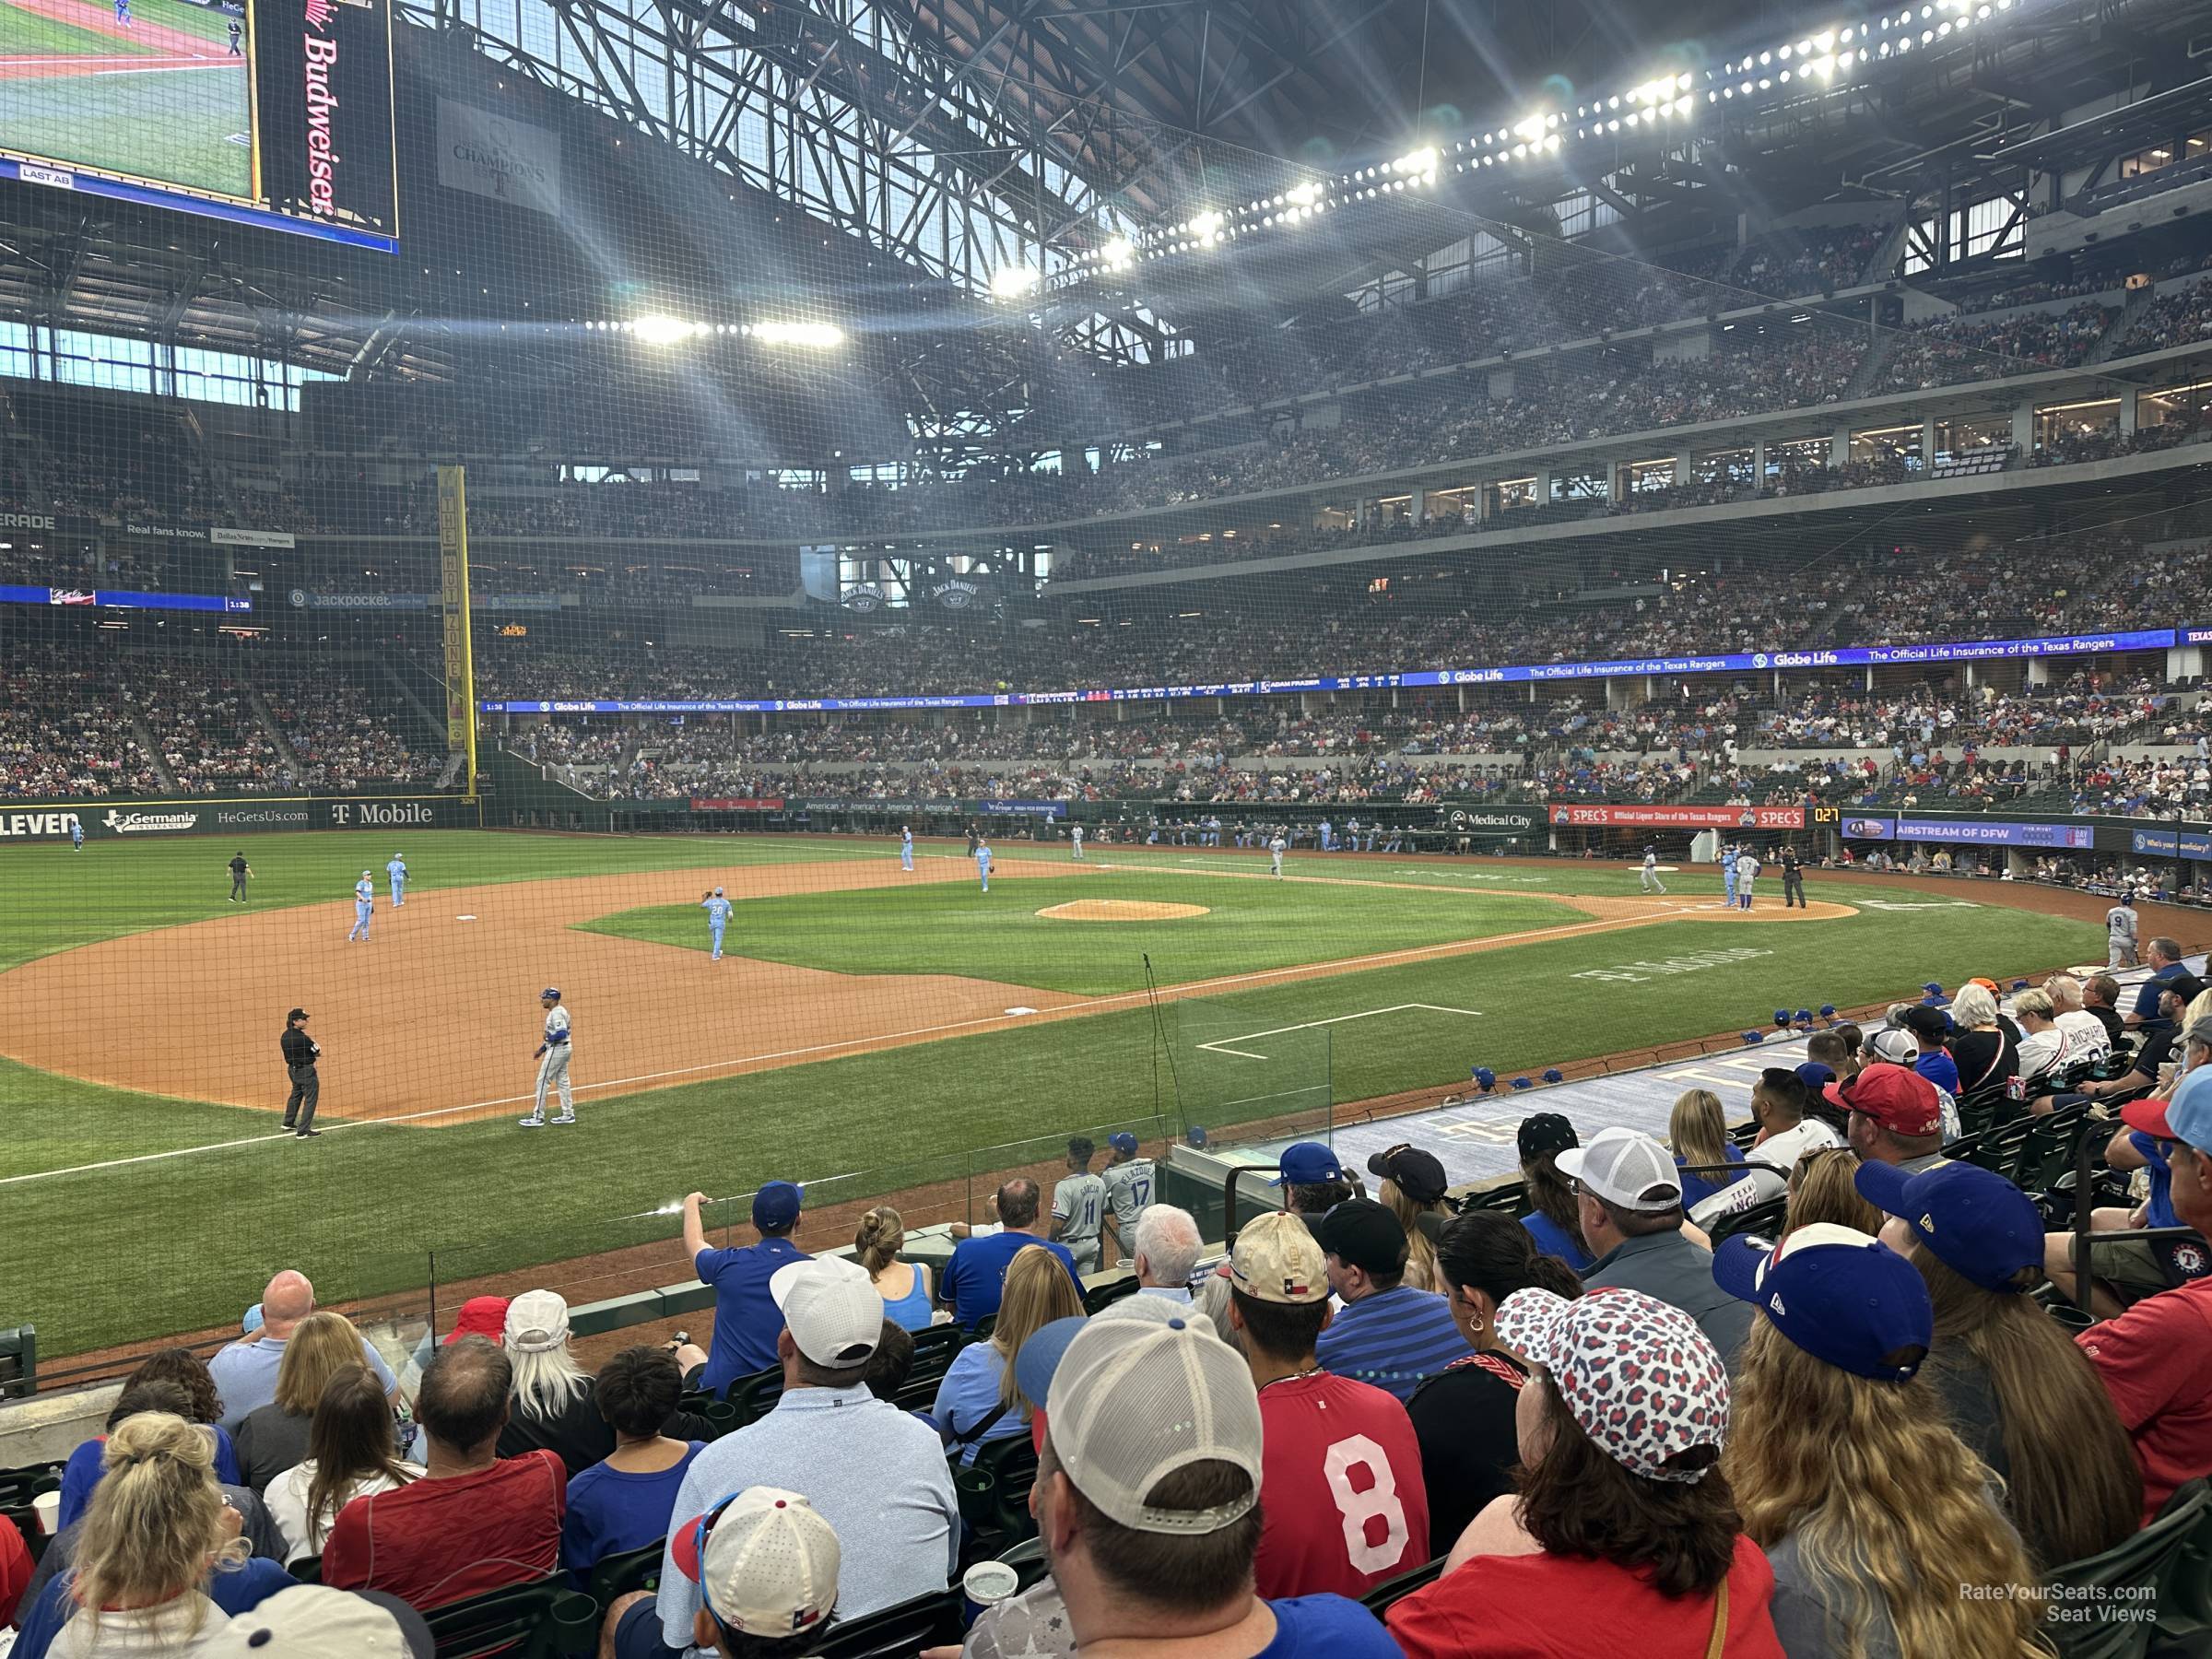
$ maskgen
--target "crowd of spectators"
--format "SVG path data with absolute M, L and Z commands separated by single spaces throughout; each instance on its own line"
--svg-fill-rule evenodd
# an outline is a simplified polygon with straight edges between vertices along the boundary
M 2060 312 L 2035 310 L 1989 321 L 1965 316 L 1933 319 L 1901 334 L 1880 373 L 1884 390 L 1913 391 L 2076 365 L 2088 358 L 2120 312 L 2095 301 L 2086 301 Z

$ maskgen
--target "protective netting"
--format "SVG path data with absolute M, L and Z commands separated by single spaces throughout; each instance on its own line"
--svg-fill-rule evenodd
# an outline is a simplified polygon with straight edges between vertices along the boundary
M 1174 159 L 1149 209 L 1002 196 L 1016 229 L 983 249 L 914 230 L 882 172 L 883 221 L 866 238 L 467 47 L 403 23 L 395 40 L 396 252 L 25 184 L 0 197 L 6 697 L 0 702 L 3 1175 L 28 1207 L 1 1277 L 64 1352 L 224 1323 L 277 1265 L 319 1267 L 334 1297 L 536 1272 L 579 1290 L 672 1277 L 670 1204 L 695 1185 L 726 1200 L 777 1176 L 831 1182 L 837 1211 L 901 1191 L 925 1221 L 981 1219 L 991 1175 L 1050 1161 L 1069 1134 L 1141 1122 L 1148 1156 L 1195 1127 L 1265 1124 L 1559 1057 L 1498 1029 L 1503 992 L 1421 983 L 1431 951 L 1504 935 L 1561 951 L 1635 886 L 1571 885 L 1487 855 L 1659 851 L 1680 865 L 1702 830 L 1906 864 L 1915 848 L 2194 871 L 2180 839 L 1904 833 L 1916 814 L 2166 822 L 2212 814 L 2196 685 L 2212 525 L 2198 459 L 2212 382 L 2204 239 L 2189 227 L 1941 283 L 1904 279 L 1915 208 L 1869 199 L 1635 245 L 1597 211 L 1478 217 L 1457 191 L 1546 134 L 1455 135 L 1396 159 L 1321 172 L 1167 131 L 1123 135 Z M 276 187 L 191 171 L 180 77 L 147 75 L 104 151 L 86 42 L 59 41 L 47 76 L 0 81 L 0 146 L 283 211 Z M 162 1280 L 31 1241 L 120 1206 L 135 1246 L 220 1214 L 219 1247 L 162 1253 Z M 320 1146 L 284 1136 L 289 1009 L 320 1044 Z M 559 988 L 576 1125 L 517 1126 L 563 1100 L 537 1054 Z M 133 0 L 140 56 L 156 21 L 229 50 L 222 10 Z M 1642 1043 L 1729 1026 L 1697 1010 Z

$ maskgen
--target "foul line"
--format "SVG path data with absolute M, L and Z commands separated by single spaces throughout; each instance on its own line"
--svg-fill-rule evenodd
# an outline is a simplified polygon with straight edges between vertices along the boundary
M 1258 1040 L 1262 1038 L 1404 1011 L 1418 1009 L 1479 1018 L 1481 1011 L 1419 1003 L 1407 1003 L 1260 1031 L 1241 1034 L 1231 1038 L 1198 1044 L 1200 1049 L 1261 1061 L 1267 1060 L 1267 1056 L 1228 1046 L 1231 1043 Z
M 1319 978 L 1390 962 L 1570 936 L 1586 932 L 1618 930 L 1678 917 L 1683 911 L 1673 908 L 1646 916 L 1605 919 L 1520 933 L 1417 947 L 1325 962 L 1299 964 L 1164 987 L 1160 994 L 1177 1000 L 1206 991 L 1289 978 Z M 581 1095 L 759 1065 L 852 1050 L 866 1051 L 919 1038 L 1014 1023 L 1000 1014 L 690 1065 L 599 1083 L 576 1085 L 571 1092 Z M 297 1137 L 282 1131 L 0 1178 L 1 1188 Z M 534 1091 L 383 1118 L 334 1122 L 324 1135 L 396 1125 L 535 1100 Z M 1053 1018 L 1147 1000 L 1153 994 L 1143 990 L 1074 1001 L 1044 1010 L 1039 1018 Z

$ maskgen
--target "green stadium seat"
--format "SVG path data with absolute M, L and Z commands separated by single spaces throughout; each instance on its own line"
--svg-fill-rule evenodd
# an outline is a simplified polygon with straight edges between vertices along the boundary
M 1139 1288 L 1138 1278 L 1133 1274 L 1108 1282 L 1088 1288 L 1081 1298 L 1086 1314 L 1094 1314 L 1112 1303 L 1136 1292 Z
M 726 1393 L 727 1401 L 735 1409 L 736 1418 L 733 1428 L 740 1428 L 758 1420 L 773 1408 L 783 1389 L 783 1373 L 779 1366 L 733 1380 Z
M 956 1324 L 936 1324 L 913 1334 L 914 1356 L 910 1380 L 940 1377 L 948 1370 L 954 1359 L 969 1339 L 968 1334 Z
M 1037 1473 L 1038 1457 L 1030 1434 L 1024 1433 L 986 1441 L 978 1453 L 975 1468 L 987 1472 L 993 1481 L 991 1525 L 1004 1541 L 1020 1541 L 1035 1533 L 1035 1522 L 1029 1511 L 1028 1499 Z
M 23 1537 L 34 1564 L 41 1559 L 49 1541 L 41 1525 L 35 1511 L 29 1507 L 0 1506 L 0 1524 L 13 1524 Z
M 1739 1234 L 1759 1234 L 1771 1236 L 1781 1225 L 1787 1209 L 1787 1195 L 1783 1194 L 1717 1218 L 1709 1230 L 1710 1241 L 1716 1245 L 1727 1238 Z
M 35 1326 L 27 1324 L 0 1330 L 0 1400 L 28 1398 L 36 1392 L 37 1347 Z
M 489 1592 L 425 1614 L 441 1659 L 475 1659 L 492 1654 L 511 1655 L 511 1659 L 581 1659 L 596 1652 L 601 1608 L 592 1597 L 571 1589 L 564 1575 L 555 1574 L 540 1581 Z
M 1441 1575 L 1445 1558 L 1441 1556 L 1394 1576 L 1369 1592 L 1361 1600 L 1363 1605 L 1379 1618 L 1396 1601 L 1433 1582 Z
M 639 1548 L 605 1557 L 593 1567 L 586 1592 L 602 1609 L 609 1607 L 618 1597 L 634 1591 L 657 1590 L 667 1541 L 664 1538 Z
M 1479 1210 L 1502 1210 L 1520 1216 L 1527 1215 L 1529 1206 L 1524 1182 L 1512 1182 L 1465 1195 L 1459 1202 L 1459 1214 Z
M 2012 1180 L 2020 1165 L 2034 1125 L 2031 1119 L 2018 1118 L 1986 1129 L 1979 1134 L 1977 1145 L 1968 1160 L 1976 1166 Z
M 2056 1568 L 2047 1577 L 2054 1594 L 2052 1607 L 2061 1617 L 2047 1626 L 2062 1659 L 2142 1659 L 2152 1652 L 2159 1628 L 2150 1620 L 2111 1617 L 2114 1609 L 2159 1607 L 2163 1620 L 2165 1597 L 2175 1588 L 2174 1574 L 2186 1558 L 2201 1578 L 2212 1540 L 2206 1530 L 2212 1514 L 2212 1489 L 2200 1478 L 2178 1489 L 2153 1523 L 2133 1537 L 2099 1555 Z M 2188 1612 L 2202 1613 L 2206 1594 L 2199 1589 Z M 2184 1589 L 2176 1600 L 2193 1600 Z
M 958 1588 L 949 1588 L 850 1620 L 834 1619 L 811 1649 L 813 1659 L 912 1659 L 917 1650 L 938 1645 L 958 1645 L 962 1640 L 963 1596 Z
M 0 1507 L 28 1506 L 33 1498 L 44 1492 L 59 1490 L 64 1469 L 60 1462 L 26 1465 L 0 1470 Z

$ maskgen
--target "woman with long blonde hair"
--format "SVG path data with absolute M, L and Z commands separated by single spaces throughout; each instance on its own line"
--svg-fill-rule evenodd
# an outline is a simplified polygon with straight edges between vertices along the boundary
M 1947 1659 L 2015 1659 L 2044 1653 L 2036 1572 L 2019 1538 L 1994 1501 L 1987 1470 L 1947 1425 L 1940 1403 L 1917 1372 L 1934 1337 L 1929 1293 L 1911 1262 L 1861 1231 L 1822 1222 L 1793 1232 L 1764 1254 L 1732 1239 L 1714 1256 L 1715 1280 L 1759 1309 L 1740 1359 L 1729 1439 L 1722 1458 L 1747 1534 L 1766 1550 L 1774 1572 L 1774 1624 L 1787 1653 L 1858 1659 L 1943 1654 Z
M 271 1481 L 306 1457 L 312 1415 L 331 1378 L 343 1369 L 362 1363 L 362 1338 L 345 1315 L 320 1310 L 302 1318 L 286 1341 L 278 1367 L 274 1401 L 247 1414 L 235 1439 L 243 1483 L 265 1493 Z
M 1882 1224 L 1881 1212 L 1860 1194 L 1853 1181 L 1861 1161 L 1857 1154 L 1848 1147 L 1819 1147 L 1801 1155 L 1791 1172 L 1783 1233 L 1822 1221 L 1844 1226 L 1870 1235 L 1878 1233 Z
M 109 1659 L 109 1655 L 191 1655 L 206 1652 L 229 1618 L 206 1595 L 203 1583 L 212 1568 L 242 1565 L 250 1547 L 240 1535 L 240 1515 L 226 1504 L 214 1474 L 212 1441 L 196 1426 L 170 1413 L 142 1412 L 114 1426 L 103 1446 L 104 1475 L 92 1498 L 77 1542 L 71 1594 L 79 1607 L 52 1645 L 57 1659 Z
M 1712 1167 L 1744 1164 L 1744 1155 L 1727 1135 L 1724 1106 L 1717 1094 L 1706 1088 L 1692 1088 L 1679 1095 L 1671 1109 L 1668 1138 L 1677 1170 L 1680 1173 L 1685 1211 L 1734 1183 L 1734 1180 Z M 1692 1169 L 1702 1169 L 1700 1173 L 1688 1172 Z
M 931 1414 L 947 1445 L 962 1448 L 962 1462 L 971 1464 L 981 1444 L 987 1440 L 1026 1432 L 1036 1403 L 1021 1395 L 1012 1362 L 1022 1343 L 1039 1328 L 1057 1319 L 1080 1316 L 1084 1310 L 1062 1259 L 1041 1246 L 1025 1246 L 1014 1256 L 1006 1273 L 1001 1302 L 989 1339 L 963 1347 L 941 1382 Z

